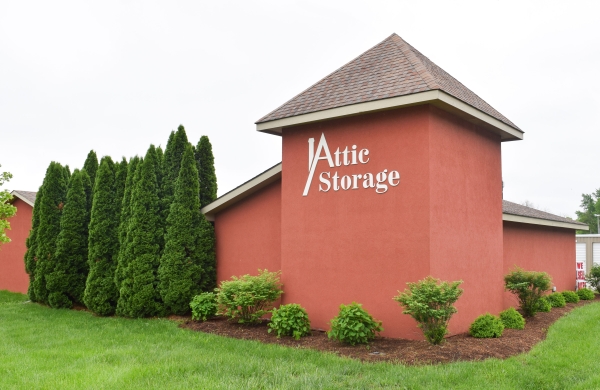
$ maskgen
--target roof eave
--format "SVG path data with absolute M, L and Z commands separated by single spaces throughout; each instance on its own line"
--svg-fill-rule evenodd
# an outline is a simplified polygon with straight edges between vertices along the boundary
M 517 215 L 505 213 L 503 213 L 503 221 L 521 223 L 537 225 L 555 227 L 571 229 L 576 230 L 589 230 L 588 226 L 584 224 L 564 222 L 531 217 Z
M 309 113 L 263 122 L 257 122 L 257 131 L 278 135 L 281 135 L 282 129 L 286 127 L 364 114 L 368 113 L 424 104 L 431 104 L 447 111 L 463 117 L 472 122 L 483 126 L 500 135 L 502 141 L 522 140 L 524 132 L 509 125 L 485 113 L 441 90 L 432 90 L 424 92 L 355 104 Z
M 215 214 L 238 202 L 259 190 L 276 181 L 281 178 L 282 164 L 280 163 L 257 176 L 240 186 L 220 197 L 200 210 L 202 214 L 204 214 L 209 221 L 214 221 Z
M 15 198 L 17 198 L 21 200 L 32 207 L 34 207 L 34 203 L 33 203 L 18 192 L 13 190 L 10 194 Z

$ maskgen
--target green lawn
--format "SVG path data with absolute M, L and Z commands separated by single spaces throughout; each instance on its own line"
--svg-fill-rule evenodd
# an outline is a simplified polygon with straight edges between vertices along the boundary
M 416 367 L 408 367 L 385 363 L 369 364 L 322 353 L 230 339 L 179 329 L 176 324 L 167 320 L 131 320 L 116 318 L 97 318 L 86 312 L 49 309 L 26 301 L 26 296 L 0 291 L 0 389 L 21 389 L 43 388 L 56 389 L 109 388 L 142 389 L 159 388 L 228 388 L 233 389 L 256 388 L 440 388 L 458 388 L 563 389 L 567 388 L 586 389 L 600 388 L 600 304 L 591 304 L 575 310 L 552 326 L 547 339 L 527 354 L 502 361 L 492 359 L 482 362 Z

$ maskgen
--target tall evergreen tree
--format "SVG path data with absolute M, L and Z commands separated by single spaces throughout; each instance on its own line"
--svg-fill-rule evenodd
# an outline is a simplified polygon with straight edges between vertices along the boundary
M 161 201 L 161 215 L 163 212 L 163 200 L 164 196 L 163 191 L 163 184 L 165 173 L 165 162 L 164 152 L 160 146 L 156 148 L 157 162 L 157 176 L 158 194 Z
M 104 156 L 101 161 L 97 174 L 94 190 L 94 200 L 89 227 L 89 250 L 88 263 L 90 269 L 85 289 L 84 302 L 89 309 L 99 315 L 111 315 L 115 312 L 118 296 L 118 292 L 114 278 L 118 253 L 118 229 L 119 225 L 118 214 L 119 204 L 117 200 L 117 190 L 118 184 L 116 178 L 115 165 L 110 157 Z
M 56 243 L 60 230 L 60 223 L 66 198 L 66 190 L 68 184 L 66 180 L 65 169 L 58 162 L 51 162 L 42 185 L 43 189 L 43 196 L 39 206 L 40 218 L 36 236 L 36 254 L 37 262 L 35 268 L 35 275 L 33 288 L 36 302 L 48 303 L 48 296 L 46 275 L 54 270 L 54 256 L 56 249 Z
M 47 274 L 48 303 L 55 308 L 70 308 L 75 303 L 83 303 L 83 293 L 88 272 L 87 259 L 87 242 L 89 218 L 87 210 L 87 202 L 84 181 L 90 187 L 88 173 L 76 169 L 72 174 L 60 223 L 60 232 L 57 239 L 56 250 L 54 257 L 54 269 Z
M 198 166 L 200 189 L 199 193 L 201 208 L 214 201 L 217 197 L 217 179 L 214 164 L 214 158 L 210 141 L 208 136 L 202 136 L 199 141 L 195 149 L 195 156 Z
M 40 219 L 40 205 L 43 195 L 43 186 L 40 186 L 37 193 L 32 214 L 32 227 L 28 237 L 26 240 L 26 252 L 24 256 L 25 265 L 25 269 L 29 277 L 28 295 L 30 300 L 34 302 L 37 301 L 35 296 L 34 287 L 35 271 L 37 260 L 36 254 L 37 250 L 37 235 Z
M 125 252 L 127 266 L 124 270 L 124 279 L 122 280 L 117 307 L 117 314 L 129 317 L 142 317 L 160 314 L 163 310 L 161 298 L 157 289 L 158 281 L 157 273 L 160 260 L 160 243 L 163 238 L 162 218 L 160 214 L 160 205 L 156 178 L 157 158 L 155 147 L 151 145 L 139 168 L 139 177 L 133 191 L 131 203 L 131 217 L 127 234 L 128 245 Z
M 99 166 L 99 164 L 96 152 L 94 150 L 90 150 L 84 163 L 83 170 L 84 168 L 89 176 L 92 187 L 94 186 L 96 174 Z
M 127 168 L 127 174 L 121 207 L 120 219 L 118 231 L 119 243 L 119 250 L 117 263 L 117 267 L 115 273 L 115 284 L 118 290 L 120 291 L 122 281 L 125 276 L 125 271 L 128 266 L 127 260 L 131 257 L 127 253 L 130 243 L 127 239 L 127 234 L 131 217 L 131 202 L 133 190 L 139 178 L 142 158 L 135 156 L 130 161 Z
M 184 314 L 189 312 L 189 303 L 195 295 L 201 292 L 202 273 L 200 237 L 202 232 L 201 225 L 200 203 L 197 195 L 199 190 L 197 169 L 191 145 L 188 143 L 185 148 L 179 172 L 179 176 L 176 182 L 174 200 L 171 205 L 167 223 L 167 231 L 165 241 L 165 248 L 160 262 L 159 273 L 159 290 L 167 313 Z
M 121 162 L 115 164 L 115 201 L 118 206 L 117 209 L 117 220 L 120 221 L 120 217 L 122 209 L 122 205 L 127 177 L 128 168 L 128 164 L 127 160 L 123 157 Z
M 202 213 L 201 216 L 200 225 L 199 248 L 198 252 L 201 254 L 200 261 L 202 272 L 202 277 L 200 287 L 202 291 L 212 291 L 216 286 L 216 264 L 215 241 L 215 237 L 214 228 L 211 222 L 210 223 Z
M 163 173 L 162 184 L 162 198 L 161 202 L 162 206 L 162 213 L 165 221 L 167 219 L 171 204 L 173 201 L 175 189 L 175 184 L 179 174 L 182 156 L 188 142 L 187 136 L 183 125 L 180 125 L 172 137 L 170 137 L 164 155 Z

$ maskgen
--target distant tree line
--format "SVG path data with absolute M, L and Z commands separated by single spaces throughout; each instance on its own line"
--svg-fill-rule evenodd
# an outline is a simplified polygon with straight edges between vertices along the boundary
M 189 142 L 183 125 L 171 133 L 165 149 L 151 145 L 145 155 L 115 162 L 107 155 L 99 161 L 95 152 L 91 150 L 82 168 L 73 171 L 57 162 L 51 162 L 37 195 L 33 211 L 32 229 L 26 243 L 25 265 L 30 281 L 28 294 L 32 301 L 47 304 L 55 308 L 69 308 L 76 304 L 83 305 L 93 312 L 103 316 L 116 314 L 127 317 L 141 317 L 188 313 L 191 299 L 200 292 L 212 290 L 216 284 L 214 233 L 212 225 L 200 212 L 201 208 L 216 199 L 217 187 L 212 147 L 208 137 L 202 136 L 195 147 Z
M 590 194 L 582 194 L 582 199 L 580 204 L 581 210 L 576 211 L 577 219 L 579 222 L 583 222 L 589 226 L 589 231 L 577 231 L 577 234 L 598 234 L 597 218 L 598 217 L 594 216 L 600 214 L 600 189 L 597 189 L 594 193 Z

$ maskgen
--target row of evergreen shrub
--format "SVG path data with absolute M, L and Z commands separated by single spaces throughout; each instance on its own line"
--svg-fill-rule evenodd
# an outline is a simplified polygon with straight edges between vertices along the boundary
M 470 326 L 469 332 L 473 337 L 482 338 L 490 338 L 501 337 L 504 328 L 517 329 L 524 329 L 525 321 L 522 315 L 513 308 L 510 308 L 500 313 L 499 318 L 488 313 L 478 317 Z M 550 294 L 541 296 L 536 302 L 535 312 L 549 312 L 554 308 L 566 307 L 566 303 L 575 303 L 579 302 L 581 296 L 586 296 L 581 299 L 594 299 L 594 292 L 588 289 L 581 289 L 576 292 L 572 291 L 555 292 Z
M 240 323 L 257 323 L 267 312 L 272 314 L 269 332 L 275 331 L 278 336 L 289 335 L 298 338 L 310 333 L 310 323 L 306 311 L 297 304 L 283 305 L 274 310 L 273 305 L 283 292 L 280 281 L 280 272 L 259 271 L 258 276 L 245 275 L 240 277 L 233 276 L 230 281 L 223 281 L 214 293 L 205 293 L 194 297 L 190 304 L 193 319 L 205 320 L 216 314 L 221 314 Z M 406 308 L 404 313 L 413 316 L 429 341 L 433 343 L 441 343 L 447 332 L 447 328 L 450 318 L 456 311 L 453 305 L 463 292 L 458 286 L 463 282 L 442 282 L 431 277 L 416 283 L 408 283 L 409 288 L 394 299 Z M 339 313 L 330 323 L 331 329 L 328 333 L 329 337 L 352 345 L 366 343 L 383 330 L 381 322 L 374 319 L 360 304 L 354 302 L 349 305 L 341 305 Z
M 90 152 L 81 170 L 77 169 L 71 174 L 69 169 L 56 162 L 50 164 L 37 195 L 33 211 L 32 229 L 26 243 L 25 266 L 30 278 L 29 296 L 31 300 L 59 308 L 68 308 L 75 304 L 84 305 L 97 314 L 136 317 L 188 313 L 190 299 L 202 291 L 212 290 L 216 283 L 216 273 L 213 227 L 200 212 L 200 208 L 216 199 L 217 186 L 212 148 L 208 137 L 202 136 L 196 147 L 189 143 L 183 125 L 171 133 L 165 151 L 152 145 L 144 156 L 115 162 L 107 155 L 98 162 L 95 151 Z
M 206 320 L 217 314 L 224 315 L 240 323 L 257 323 L 267 312 L 272 314 L 268 332 L 275 331 L 278 337 L 285 335 L 292 336 L 297 339 L 310 333 L 310 322 L 304 308 L 296 304 L 281 305 L 278 309 L 272 306 L 283 292 L 279 279 L 280 272 L 259 271 L 259 276 L 246 275 L 222 282 L 220 288 L 215 289 L 215 293 L 204 293 L 195 297 L 190 304 L 194 319 Z M 411 315 L 422 330 L 427 341 L 433 344 L 441 344 L 446 334 L 449 320 L 456 311 L 454 304 L 463 292 L 459 287 L 462 281 L 450 282 L 441 281 L 430 276 L 413 284 L 408 282 L 408 288 L 393 299 L 405 308 L 403 313 Z M 523 309 L 523 305 L 533 305 L 532 312 L 550 311 L 552 307 L 564 307 L 567 302 L 577 302 L 580 296 L 587 295 L 586 291 L 594 295 L 590 290 L 543 295 L 550 286 L 551 280 L 548 274 L 522 270 L 517 268 L 505 277 L 506 289 L 517 295 L 523 312 L 528 313 Z M 341 305 L 338 315 L 330 321 L 330 330 L 327 337 L 354 345 L 367 343 L 383 330 L 381 322 L 374 319 L 360 304 L 354 302 L 349 305 Z M 473 337 L 482 338 L 501 337 L 505 328 L 514 329 L 524 329 L 525 323 L 524 317 L 512 307 L 495 316 L 488 313 L 480 316 L 470 325 L 469 332 Z

